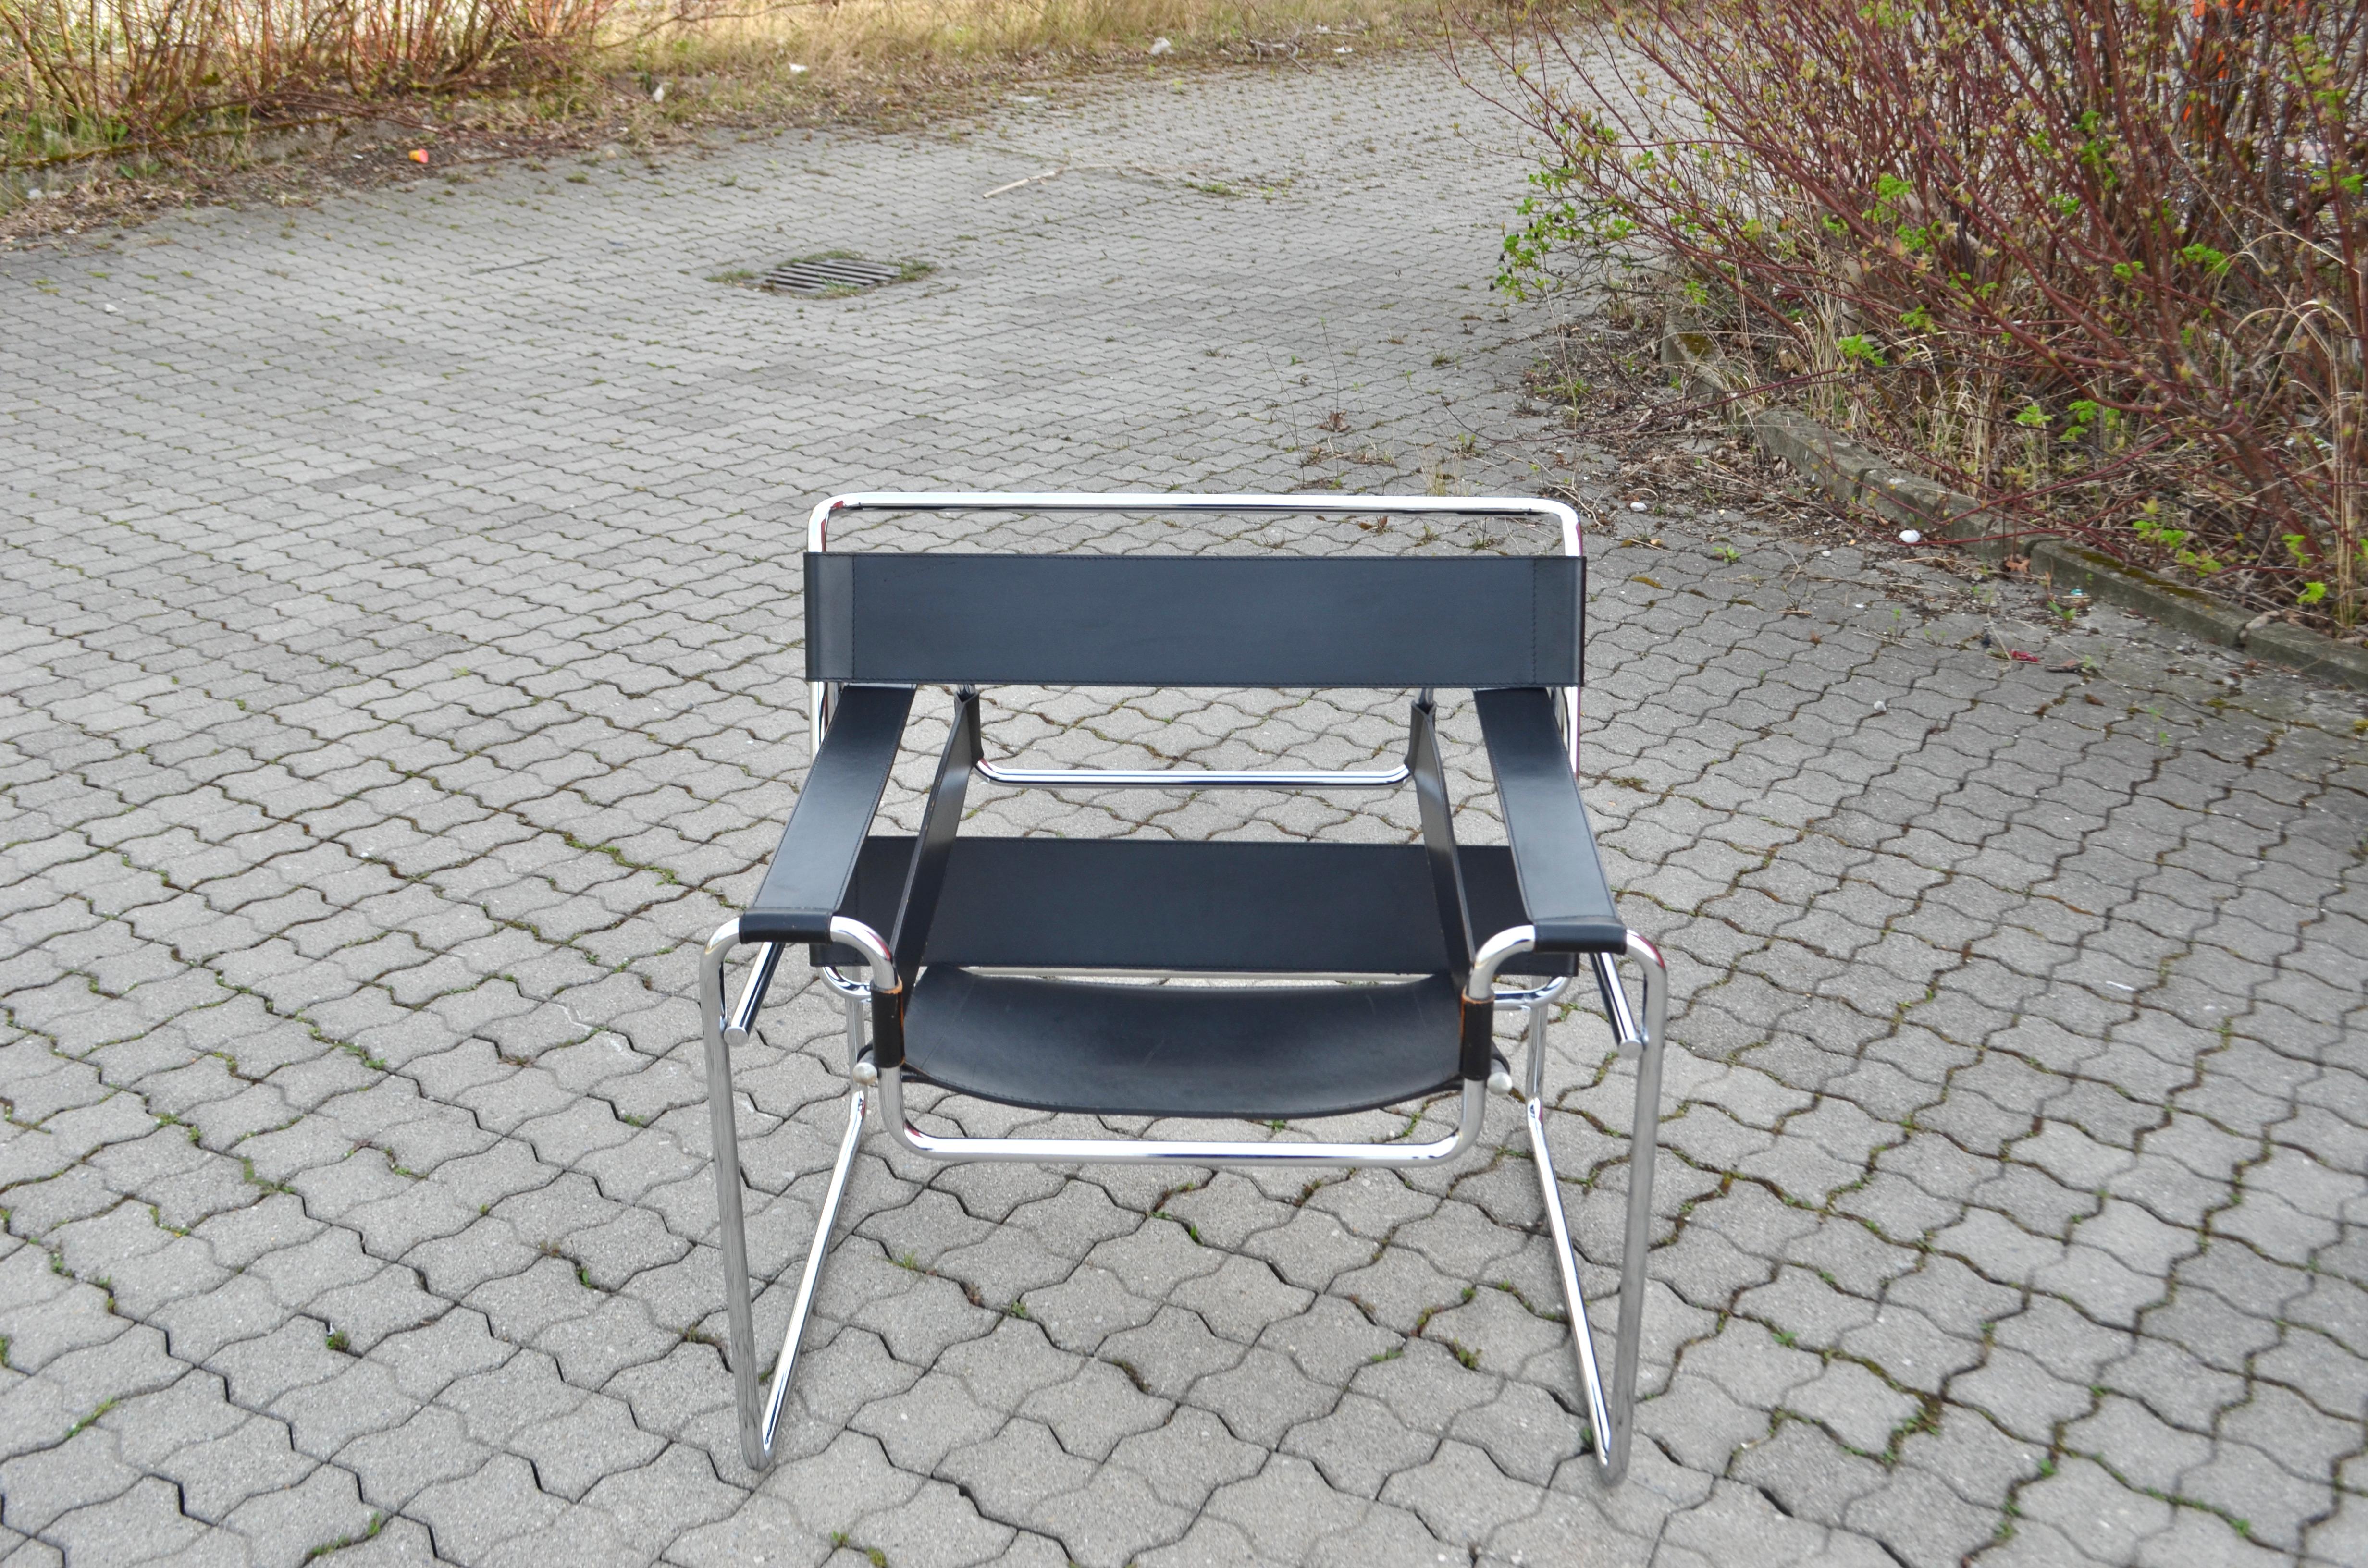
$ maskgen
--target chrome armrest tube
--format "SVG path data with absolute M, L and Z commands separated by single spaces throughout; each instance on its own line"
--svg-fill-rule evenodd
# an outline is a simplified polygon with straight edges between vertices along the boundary
M 753 1029 L 755 1017 L 774 977 L 786 945 L 781 943 L 765 943 L 735 1005 L 723 1028 L 723 1042 L 735 1048 L 746 1043 Z
M 1619 976 L 1616 961 L 1611 954 L 1591 954 L 1589 960 L 1620 1055 L 1634 1058 L 1645 1048 L 1645 1037 Z

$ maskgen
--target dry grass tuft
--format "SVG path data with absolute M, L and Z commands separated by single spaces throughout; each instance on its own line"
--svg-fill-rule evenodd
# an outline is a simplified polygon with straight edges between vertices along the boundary
M 1170 53 L 1188 56 L 1224 44 L 1256 40 L 1280 54 L 1314 48 L 1316 28 L 1347 33 L 1433 20 L 1439 13 L 1424 0 L 835 0 L 670 21 L 660 26 L 638 51 L 645 62 L 677 56 L 799 63 L 820 74 L 857 73 L 900 62 L 951 65 L 984 60 L 1087 59 L 1115 54 L 1139 55 L 1165 37 Z
M 456 103 L 472 106 L 463 119 L 552 122 L 620 114 L 673 123 L 782 112 L 808 100 L 888 79 L 1073 69 L 1125 58 L 1162 64 L 1197 59 L 1315 56 L 1436 32 L 1437 0 L 759 0 L 742 6 L 729 0 L 0 0 L 0 165 L 35 166 L 174 152 L 278 126 L 371 115 L 419 121 L 449 118 Z

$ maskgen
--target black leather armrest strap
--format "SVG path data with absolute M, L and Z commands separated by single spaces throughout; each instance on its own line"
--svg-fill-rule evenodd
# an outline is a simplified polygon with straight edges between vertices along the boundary
M 895 757 L 915 693 L 913 687 L 850 685 L 841 687 L 837 710 L 753 906 L 740 917 L 739 932 L 745 940 L 827 942 L 832 916 L 841 906 Z
M 1498 788 L 1521 896 L 1541 952 L 1622 952 L 1627 932 L 1616 911 L 1555 720 L 1552 696 L 1542 687 L 1480 690 L 1474 698 Z

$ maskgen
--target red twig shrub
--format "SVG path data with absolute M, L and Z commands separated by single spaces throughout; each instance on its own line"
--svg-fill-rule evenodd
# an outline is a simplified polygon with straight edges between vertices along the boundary
M 2350 631 L 2368 613 L 2368 202 L 2361 188 L 2368 165 L 2368 7 L 2345 0 L 1645 0 L 1597 26 L 1466 35 L 1507 65 L 1491 94 L 1551 140 L 1554 152 L 1507 251 L 1511 287 L 1575 250 L 1657 273 L 1778 380 L 1811 386 L 1827 412 L 1893 443 L 2026 527 L 2076 534 L 2124 556 L 2191 574 L 2242 599 Z
M 234 122 L 454 89 L 552 81 L 584 66 L 627 0 L 0 0 L 0 159 L 172 137 L 232 117 Z M 697 13 L 709 0 L 637 6 L 666 22 Z

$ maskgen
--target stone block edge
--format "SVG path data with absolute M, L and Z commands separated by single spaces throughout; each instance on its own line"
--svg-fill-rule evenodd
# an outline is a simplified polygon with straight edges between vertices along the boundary
M 2317 632 L 2253 616 L 2202 592 L 2067 540 L 2043 537 L 2030 541 L 2025 553 L 2054 582 L 2079 588 L 2097 600 L 2133 608 L 2199 639 L 2230 647 L 2355 689 L 2368 690 L 2368 650 L 2343 644 Z M 1725 404 L 1729 423 L 1749 431 L 1761 450 L 1791 466 L 1839 505 L 1860 506 L 1990 562 L 2002 562 L 2014 549 L 2009 541 L 1978 538 L 1989 520 L 1978 500 L 1894 467 L 1881 453 L 1793 412 L 1748 408 L 1740 402 Z M 1708 398 L 1731 398 L 1752 383 L 1718 353 L 1712 336 L 1675 320 L 1664 324 L 1659 352 L 1662 364 L 1679 372 L 1689 393 Z

